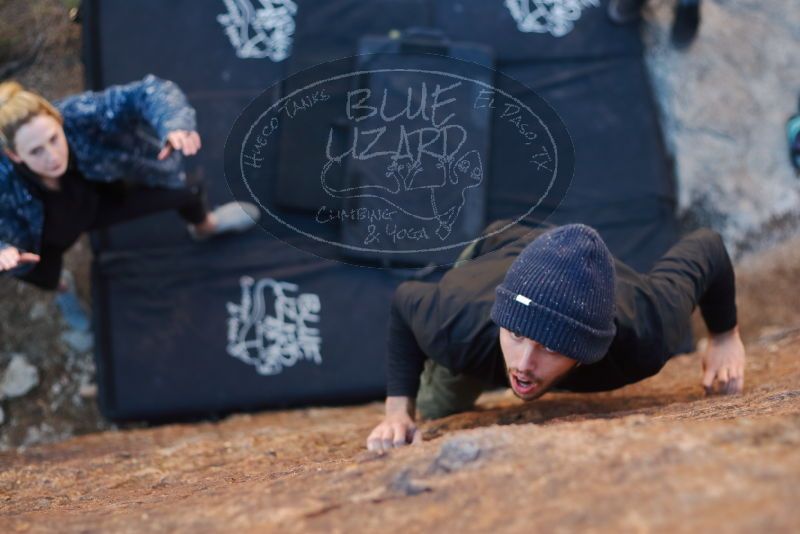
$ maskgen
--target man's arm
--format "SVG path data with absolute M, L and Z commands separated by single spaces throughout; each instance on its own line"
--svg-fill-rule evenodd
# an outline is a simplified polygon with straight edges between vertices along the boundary
M 683 332 L 673 325 L 683 325 L 696 306 L 700 307 L 701 314 L 711 335 L 708 351 L 703 355 L 703 376 L 702 383 L 707 392 L 713 391 L 714 381 L 718 382 L 720 391 L 727 393 L 741 393 L 744 379 L 744 349 L 737 326 L 737 314 L 735 298 L 735 276 L 733 266 L 722 239 L 718 233 L 703 228 L 685 236 L 660 259 L 648 275 L 657 298 L 661 318 L 663 334 L 669 343 L 677 345 Z
M 416 282 L 407 282 L 400 285 L 395 292 L 391 305 L 388 345 L 386 413 L 383 420 L 370 434 L 367 440 L 367 446 L 369 450 L 383 451 L 412 442 L 417 434 L 415 421 L 415 401 L 426 356 L 420 347 L 411 325 L 413 313 L 418 313 L 421 292 L 432 290 L 435 284 Z
M 420 377 L 427 357 L 421 347 L 413 328 L 415 321 L 415 314 L 427 315 L 425 309 L 420 309 L 424 293 L 435 290 L 435 284 L 422 282 L 406 282 L 398 286 L 393 296 L 391 304 L 387 353 L 387 397 L 398 396 L 415 398 L 419 389 Z M 428 327 L 436 330 L 436 325 L 428 325 Z

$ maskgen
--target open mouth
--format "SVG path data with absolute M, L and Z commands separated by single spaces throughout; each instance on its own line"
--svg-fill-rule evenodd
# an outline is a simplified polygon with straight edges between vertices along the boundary
M 521 396 L 529 395 L 535 391 L 539 385 L 538 381 L 527 376 L 511 373 L 511 383 L 512 387 L 517 394 Z

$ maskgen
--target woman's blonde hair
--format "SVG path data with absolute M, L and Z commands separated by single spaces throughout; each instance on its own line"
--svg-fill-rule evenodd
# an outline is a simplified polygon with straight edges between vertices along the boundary
M 34 117 L 40 114 L 50 115 L 63 125 L 63 118 L 59 111 L 49 102 L 38 94 L 25 90 L 17 81 L 0 82 L 0 146 L 14 151 L 13 141 L 17 130 Z

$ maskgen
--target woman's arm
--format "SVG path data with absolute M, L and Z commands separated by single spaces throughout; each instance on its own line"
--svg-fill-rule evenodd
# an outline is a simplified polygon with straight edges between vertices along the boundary
M 40 261 L 40 257 L 35 254 L 18 250 L 17 248 L 0 242 L 0 273 L 10 272 L 12 274 L 23 274 L 23 272 L 28 270 L 28 265 L 32 266 Z
M 10 164 L 0 155 L 0 275 L 9 273 L 19 275 L 29 271 L 38 260 L 38 256 L 30 252 L 38 250 L 31 241 L 27 226 L 17 213 L 19 209 L 18 202 L 19 195 L 14 190 L 12 183 L 13 177 Z
M 419 438 L 415 423 L 415 401 L 426 356 L 420 347 L 411 325 L 409 314 L 417 303 L 418 287 L 413 284 L 405 283 L 400 285 L 395 292 L 391 305 L 388 344 L 386 412 L 383 420 L 373 430 L 367 438 L 367 448 L 378 452 L 405 445 Z M 434 284 L 425 284 L 421 287 L 432 287 Z
M 115 85 L 98 92 L 85 92 L 62 100 L 58 105 L 65 117 L 84 117 L 95 122 L 103 131 L 112 132 L 124 130 L 137 121 L 144 121 L 154 129 L 162 144 L 166 144 L 170 133 L 176 131 L 192 132 L 196 130 L 196 114 L 182 90 L 173 82 L 161 79 L 151 74 L 146 76 L 141 80 L 122 85 Z

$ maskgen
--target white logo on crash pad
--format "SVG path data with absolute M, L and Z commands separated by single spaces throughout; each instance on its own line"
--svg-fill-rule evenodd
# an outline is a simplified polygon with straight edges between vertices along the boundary
M 506 6 L 517 23 L 519 31 L 527 33 L 549 33 L 556 37 L 561 37 L 572 31 L 576 22 L 581 16 L 583 9 L 590 7 L 600 7 L 600 0 L 505 0 Z
M 241 277 L 241 303 L 227 303 L 228 318 L 228 354 L 248 364 L 255 366 L 257 372 L 262 375 L 275 375 L 303 360 L 321 364 L 321 339 L 319 329 L 308 324 L 319 324 L 321 303 L 318 295 L 311 293 L 296 294 L 298 285 L 267 278 L 256 281 L 250 277 Z
M 275 62 L 280 62 L 289 57 L 295 30 L 295 16 L 297 12 L 297 4 L 291 0 L 257 0 L 262 7 L 256 8 L 250 0 L 223 0 L 228 13 L 217 16 L 217 20 L 223 27 L 239 58 L 252 59 L 268 58 Z

